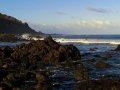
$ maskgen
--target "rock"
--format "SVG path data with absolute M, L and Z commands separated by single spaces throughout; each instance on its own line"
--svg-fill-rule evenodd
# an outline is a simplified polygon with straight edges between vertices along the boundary
M 40 72 L 36 73 L 36 87 L 35 85 L 36 90 L 52 90 L 52 84 L 48 76 L 44 73 L 38 73 Z
M 2 67 L 2 68 L 7 69 L 8 68 L 8 64 L 4 64 Z
M 84 71 L 80 70 L 75 70 L 74 73 L 74 79 L 78 81 L 86 80 L 87 78 Z
M 6 78 L 6 76 L 8 73 L 6 70 L 0 69 L 0 83 L 2 81 L 5 76 Z
M 33 78 L 35 79 L 36 78 L 36 74 L 32 72 L 27 72 L 25 77 L 26 77 L 27 80 Z
M 41 82 L 45 80 L 45 75 L 40 73 L 36 73 L 36 80 L 39 82 Z
M 39 41 L 34 41 L 28 44 L 22 44 L 17 46 L 13 48 L 14 52 L 11 55 L 11 57 L 15 60 L 17 60 L 21 62 L 21 60 L 27 60 L 23 58 L 27 58 L 29 62 L 29 64 L 31 63 L 32 65 L 34 60 L 34 63 L 40 61 L 44 62 L 45 63 L 54 63 L 63 62 L 68 60 L 72 60 L 72 61 L 76 60 L 80 60 L 81 59 L 80 52 L 75 46 L 71 45 L 60 45 L 56 42 L 53 40 L 51 36 L 47 37 L 45 40 Z
M 106 57 L 101 57 L 98 59 L 103 60 L 107 60 L 109 58 L 105 56 Z
M 112 56 L 111 54 L 108 54 L 105 56 L 100 57 L 100 60 L 107 60 L 113 57 Z
M 10 81 L 11 82 L 15 80 L 14 74 L 12 73 L 8 74 L 6 77 L 7 81 Z
M 120 90 L 120 80 L 86 80 L 88 81 L 79 82 L 79 83 L 75 85 L 74 89 L 71 90 Z
M 4 54 L 5 59 L 6 58 L 10 57 L 12 52 L 13 52 L 12 48 L 8 46 L 4 46 L 0 48 Z
M 97 55 L 92 55 L 95 57 L 100 58 L 102 56 L 95 54 Z
M 72 61 L 74 62 L 69 61 L 63 64 L 65 65 L 62 67 L 69 67 L 69 69 L 73 74 L 73 76 L 74 80 L 79 81 L 87 80 L 89 78 L 89 74 L 88 70 L 83 63 L 82 63 L 78 61 Z
M 5 83 L 1 83 L 0 86 L 0 90 L 12 90 L 12 87 L 11 87 Z
M 119 44 L 115 50 L 116 51 L 120 51 L 120 46 Z
M 88 49 L 91 51 L 95 51 L 99 48 L 95 47 L 93 48 Z
M 30 43 L 26 44 L 21 44 L 11 48 L 12 47 L 1 47 L 0 50 L 0 84 L 3 85 L 2 83 L 5 83 L 3 84 L 9 87 L 7 88 L 17 89 L 21 89 L 22 86 L 22 89 L 27 90 L 35 88 L 37 90 L 52 90 L 52 85 L 51 80 L 47 74 L 49 72 L 50 73 L 49 68 L 47 72 L 47 73 L 43 73 L 43 71 L 39 71 L 40 69 L 44 69 L 48 66 L 46 65 L 55 65 L 64 63 L 74 69 L 72 69 L 75 75 L 75 79 L 78 80 L 85 80 L 86 78 L 85 70 L 83 66 L 81 65 L 76 66 L 75 62 L 79 61 L 80 63 L 81 61 L 81 57 L 80 52 L 75 46 L 71 45 L 61 45 L 54 41 L 51 36 L 50 36 L 45 39 L 46 40 L 31 41 Z M 0 88 L 4 90 L 4 86 L 0 86 L 2 87 Z M 71 62 L 73 64 L 68 64 Z M 37 72 L 38 71 L 40 72 Z
M 74 79 L 78 81 L 87 80 L 88 78 L 88 72 L 84 65 L 82 63 L 77 65 L 76 65 L 74 69 L 73 70 Z
M 4 58 L 4 54 L 2 50 L 0 48 L 0 59 L 3 59 Z
M 98 61 L 95 65 L 96 68 L 106 68 L 110 66 L 110 65 L 102 61 Z

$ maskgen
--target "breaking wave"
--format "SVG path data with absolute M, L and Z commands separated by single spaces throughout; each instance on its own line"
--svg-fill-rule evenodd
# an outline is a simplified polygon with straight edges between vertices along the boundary
M 90 44 L 116 44 L 114 45 L 120 44 L 120 40 L 118 38 L 117 40 L 111 39 L 71 39 L 59 38 L 55 38 L 53 39 L 57 42 L 64 43 L 77 43 Z

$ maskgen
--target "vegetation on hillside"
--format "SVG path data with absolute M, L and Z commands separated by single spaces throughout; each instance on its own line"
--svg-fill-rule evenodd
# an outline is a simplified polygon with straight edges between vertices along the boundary
M 34 34 L 38 34 L 38 32 L 34 31 L 36 30 L 31 29 L 27 23 L 23 23 L 23 22 L 13 17 L 3 14 L 0 13 L 0 33 L 5 34 L 18 34 L 16 35 L 21 34 L 27 33 Z

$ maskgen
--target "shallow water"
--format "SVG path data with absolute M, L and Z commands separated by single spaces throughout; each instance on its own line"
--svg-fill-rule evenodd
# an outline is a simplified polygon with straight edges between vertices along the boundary
M 84 62 L 87 68 L 90 69 L 91 69 L 90 78 L 91 79 L 96 79 L 102 76 L 107 76 L 116 77 L 120 77 L 120 52 L 112 51 L 110 50 L 114 50 L 117 46 L 118 45 L 104 44 L 83 44 L 77 45 L 79 44 L 73 44 L 81 51 L 82 57 L 83 62 L 85 59 L 85 62 Z M 105 57 L 109 55 L 111 55 L 111 58 L 109 58 L 105 60 L 102 60 L 105 62 L 109 64 L 110 66 L 111 67 L 101 69 L 95 68 L 95 63 L 100 60 L 101 60 L 102 57 Z M 90 50 L 90 48 L 95 48 L 95 50 Z M 88 55 L 83 55 L 87 53 L 88 53 Z M 89 61 L 89 60 L 94 60 L 90 62 Z
M 12 47 L 23 43 L 28 44 L 30 42 L 28 41 L 20 41 L 16 42 L 0 42 L 0 47 L 3 46 L 11 46 Z
M 60 43 L 64 45 L 68 44 L 72 44 L 78 48 L 80 50 L 82 58 L 82 61 L 87 68 L 89 69 L 90 73 L 89 77 L 90 81 L 92 79 L 96 80 L 100 78 L 101 77 L 106 76 L 110 78 L 120 78 L 120 60 L 119 55 L 120 57 L 120 52 L 112 51 L 113 50 L 117 47 L 117 45 L 109 44 L 91 44 L 75 43 Z M 54 90 L 72 90 L 72 89 L 77 82 L 73 79 L 73 75 L 71 74 L 69 73 L 71 72 L 66 72 L 66 70 L 61 67 L 63 69 L 58 68 L 58 70 L 56 70 L 52 73 L 54 73 L 52 79 L 53 77 L 53 79 L 57 77 L 57 79 L 53 83 L 56 87 L 55 86 Z M 95 63 L 101 59 L 101 57 L 105 57 L 109 55 L 111 55 L 111 58 L 109 58 L 105 60 L 102 60 L 105 62 L 109 64 L 110 66 L 111 67 L 100 69 L 99 69 L 95 67 Z M 65 78 L 62 78 L 62 81 L 58 81 L 61 80 L 61 76 Z M 91 50 L 92 47 L 95 50 Z M 69 75 L 69 79 L 68 77 Z M 59 86 L 59 88 L 57 87 Z M 66 83 L 63 83 L 64 82 Z M 56 85 L 55 84 L 56 82 Z

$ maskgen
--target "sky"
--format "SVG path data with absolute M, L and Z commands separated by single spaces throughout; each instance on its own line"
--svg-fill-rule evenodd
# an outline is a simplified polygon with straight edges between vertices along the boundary
M 103 34 L 120 34 L 120 0 L 0 0 L 0 12 L 14 17 L 18 19 L 24 21 L 22 22 L 27 22 L 30 26 L 31 27 L 37 31 L 41 31 L 44 33 L 64 34 L 84 35 Z

